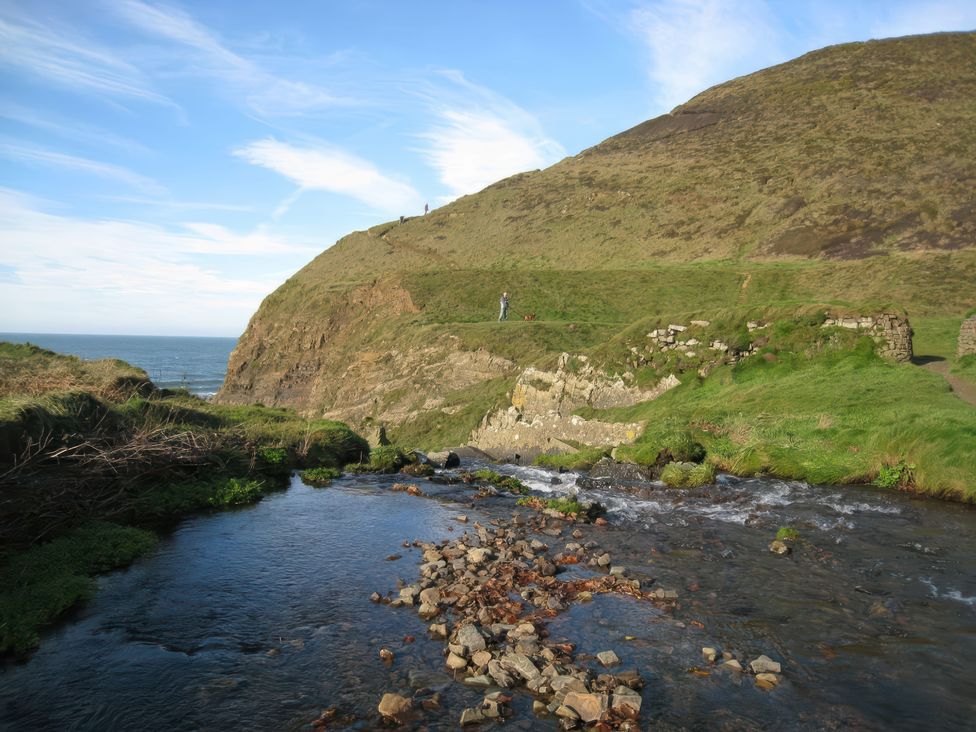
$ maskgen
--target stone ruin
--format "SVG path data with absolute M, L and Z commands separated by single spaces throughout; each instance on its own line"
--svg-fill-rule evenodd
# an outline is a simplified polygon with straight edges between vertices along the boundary
M 876 316 L 827 318 L 822 327 L 839 327 L 863 331 L 872 336 L 879 345 L 878 353 L 882 356 L 898 362 L 909 362 L 913 356 L 912 343 L 913 332 L 906 316 L 888 313 L 884 313 Z
M 967 355 L 976 355 L 976 315 L 975 315 L 962 322 L 958 339 L 957 356 L 960 358 Z

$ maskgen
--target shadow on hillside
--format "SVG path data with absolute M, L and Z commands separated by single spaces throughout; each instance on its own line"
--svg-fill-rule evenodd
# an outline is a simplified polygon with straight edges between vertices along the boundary
M 923 366 L 931 363 L 940 362 L 947 360 L 943 357 L 934 355 L 921 355 L 919 356 L 914 356 L 911 361 L 914 365 Z

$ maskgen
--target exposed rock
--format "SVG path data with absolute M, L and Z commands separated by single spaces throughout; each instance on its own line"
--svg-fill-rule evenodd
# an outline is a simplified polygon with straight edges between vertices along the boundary
M 392 719 L 403 724 L 407 716 L 412 709 L 412 704 L 411 700 L 394 693 L 385 693 L 378 706 L 378 710 L 379 714 L 386 718 Z
M 460 725 L 465 726 L 478 723 L 484 721 L 485 717 L 479 708 L 467 708 L 463 710 L 460 720 Z
M 712 647 L 702 647 L 702 654 L 705 660 L 710 663 L 714 663 L 718 657 L 718 653 L 716 649 Z
M 603 666 L 608 667 L 619 664 L 620 660 L 614 651 L 608 650 L 596 654 L 598 659 Z
M 788 544 L 781 540 L 778 539 L 771 542 L 769 546 L 769 551 L 779 555 L 785 555 L 791 553 L 792 549 Z
M 478 651 L 482 651 L 486 649 L 486 642 L 484 637 L 476 626 L 471 623 L 466 623 L 459 628 L 456 636 L 458 643 L 464 646 L 470 654 Z
M 585 722 L 595 722 L 600 720 L 607 711 L 608 705 L 608 699 L 606 694 L 572 692 L 567 693 L 563 701 L 563 705 L 573 710 L 580 719 Z
M 628 713 L 628 716 L 635 716 L 639 713 L 642 703 L 642 698 L 638 692 L 625 686 L 618 686 L 613 692 L 612 696 L 611 707 L 616 710 Z
M 960 359 L 964 356 L 976 354 L 976 316 L 973 316 L 962 322 L 960 329 L 957 346 L 957 355 Z
M 516 673 L 527 681 L 529 681 L 539 676 L 540 672 L 533 662 L 523 653 L 516 652 L 507 654 L 500 659 L 502 667 L 512 672 Z
M 781 664 L 774 661 L 765 655 L 761 655 L 757 658 L 749 663 L 750 667 L 754 673 L 781 673 Z
M 731 659 L 726 661 L 721 664 L 722 667 L 727 668 L 738 671 L 742 671 L 743 667 L 739 661 L 735 659 Z
M 459 456 L 454 451 L 441 451 L 427 454 L 427 458 L 430 464 L 437 468 L 444 469 L 459 467 L 461 463 Z
M 455 671 L 465 669 L 468 664 L 466 659 L 451 652 L 446 659 L 446 665 L 451 669 Z
M 636 464 L 619 462 L 609 458 L 602 458 L 596 462 L 588 472 L 587 477 L 590 480 L 610 479 L 614 481 L 623 481 L 646 482 L 653 479 L 653 472 Z

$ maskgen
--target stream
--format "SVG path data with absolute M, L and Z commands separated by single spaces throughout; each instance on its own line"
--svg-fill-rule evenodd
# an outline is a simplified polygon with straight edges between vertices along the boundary
M 608 526 L 582 525 L 583 541 L 594 541 L 644 586 L 678 591 L 674 612 L 621 595 L 601 595 L 572 606 L 549 622 L 550 633 L 575 643 L 582 658 L 610 648 L 645 679 L 640 729 L 840 729 L 873 730 L 973 729 L 976 710 L 972 681 L 976 655 L 976 509 L 867 487 L 831 487 L 776 480 L 721 477 L 716 485 L 690 490 L 511 466 L 492 466 L 524 481 L 540 496 L 574 495 L 604 504 Z M 370 593 L 385 595 L 417 580 L 421 551 L 403 542 L 455 539 L 479 522 L 511 518 L 517 497 L 504 494 L 478 501 L 471 486 L 398 476 L 346 476 L 326 488 L 308 488 L 298 479 L 255 505 L 186 519 L 155 550 L 129 568 L 100 577 L 97 596 L 44 636 L 40 649 L 26 662 L 6 665 L 0 672 L 0 727 L 7 730 L 238 729 L 256 730 L 305 729 L 329 706 L 356 717 L 348 729 L 378 728 L 377 702 L 385 692 L 440 691 L 441 706 L 417 722 L 428 730 L 456 730 L 462 709 L 478 703 L 485 693 L 452 680 L 443 662 L 444 641 L 432 639 L 414 609 L 369 602 Z M 744 662 L 764 654 L 782 663 L 782 682 L 771 691 L 756 687 L 753 677 L 708 665 L 701 656 L 704 645 L 733 653 Z M 531 695 L 523 689 L 515 692 L 510 728 L 558 730 L 556 718 L 534 716 Z M 766 548 L 780 526 L 792 526 L 801 533 L 791 555 L 777 557 Z M 555 552 L 573 540 L 570 526 L 559 537 L 539 535 Z M 425 498 L 389 490 L 396 481 L 418 484 Z M 580 563 L 559 576 L 596 576 L 601 571 Z M 378 656 L 383 646 L 395 652 L 389 667 Z

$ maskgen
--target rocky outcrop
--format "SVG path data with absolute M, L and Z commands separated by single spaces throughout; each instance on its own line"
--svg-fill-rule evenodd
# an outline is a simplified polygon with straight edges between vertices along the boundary
M 594 445 L 615 445 L 633 442 L 643 429 L 643 423 L 615 423 L 586 419 L 573 413 L 583 407 L 602 409 L 627 406 L 654 399 L 680 383 L 675 376 L 667 376 L 651 389 L 644 389 L 632 384 L 633 376 L 610 376 L 592 367 L 585 356 L 565 354 L 560 356 L 555 372 L 528 367 L 519 376 L 511 396 L 511 407 L 486 414 L 481 426 L 470 437 L 469 444 L 495 456 L 507 455 L 514 451 L 525 454 L 556 450 L 572 450 L 571 443 Z
M 972 355 L 976 354 L 976 315 L 964 321 L 961 326 L 958 339 L 957 354 L 960 358 L 967 355 Z
M 906 316 L 889 313 L 883 313 L 879 315 L 829 318 L 823 323 L 823 327 L 840 327 L 855 330 L 860 330 L 871 336 L 878 343 L 880 356 L 899 362 L 909 362 L 913 355 L 912 337 L 914 333 Z

